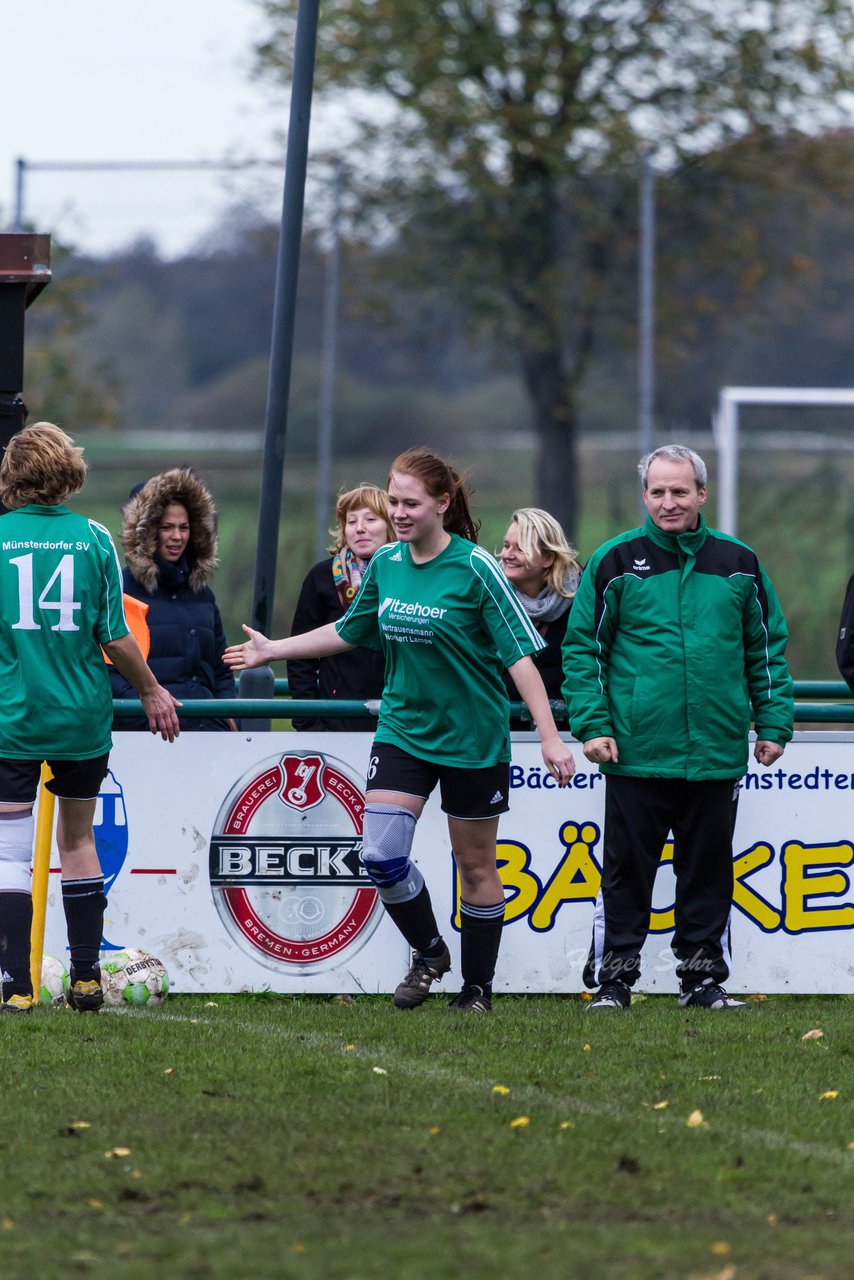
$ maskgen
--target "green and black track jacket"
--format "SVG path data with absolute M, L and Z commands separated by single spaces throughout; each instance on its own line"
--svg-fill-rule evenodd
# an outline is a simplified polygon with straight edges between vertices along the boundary
M 755 553 L 742 542 L 706 526 L 701 515 L 697 530 L 681 534 L 665 533 L 648 517 L 643 527 L 628 531 L 599 547 L 588 563 L 573 604 L 563 648 L 566 699 L 571 731 L 580 742 L 604 735 L 616 739 L 620 763 L 601 765 L 602 772 L 645 777 L 709 780 L 741 777 L 746 770 L 751 712 L 758 738 L 784 744 L 792 737 L 793 687 L 785 656 L 787 629 L 779 600 Z

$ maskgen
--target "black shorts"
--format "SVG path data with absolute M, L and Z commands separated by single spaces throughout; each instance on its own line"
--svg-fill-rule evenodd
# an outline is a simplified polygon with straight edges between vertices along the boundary
M 45 785 L 58 798 L 87 800 L 97 798 L 108 769 L 109 753 L 98 757 L 80 760 L 47 760 L 53 776 Z M 0 758 L 0 803 L 32 804 L 37 797 L 41 768 L 41 761 Z
M 439 782 L 442 810 L 450 816 L 467 820 L 480 820 L 495 817 L 509 810 L 509 762 L 502 762 L 482 769 L 453 767 L 420 759 L 391 744 L 373 741 L 365 791 L 391 791 L 426 799 Z

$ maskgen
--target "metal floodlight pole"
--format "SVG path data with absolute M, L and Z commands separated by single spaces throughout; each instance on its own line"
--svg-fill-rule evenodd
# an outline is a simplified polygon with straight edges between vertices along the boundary
M 655 174 L 648 153 L 645 149 L 639 156 L 639 250 L 638 273 L 638 440 L 641 454 L 646 455 L 653 450 L 655 382 L 654 353 L 655 325 L 654 307 L 655 293 Z
M 341 199 L 342 167 L 339 159 L 334 164 L 332 191 L 331 244 L 327 258 L 323 314 L 322 364 L 318 428 L 315 521 L 315 559 L 320 561 L 325 554 L 332 486 L 332 469 L 335 417 L 335 391 L 337 356 L 337 332 L 340 271 Z
M 292 91 L 285 171 L 281 227 L 276 274 L 264 448 L 251 625 L 267 634 L 272 621 L 288 408 L 293 353 L 296 298 L 302 230 L 309 131 L 318 22 L 319 0 L 299 0 L 296 28 Z M 240 696 L 272 696 L 274 677 L 269 667 L 241 673 Z

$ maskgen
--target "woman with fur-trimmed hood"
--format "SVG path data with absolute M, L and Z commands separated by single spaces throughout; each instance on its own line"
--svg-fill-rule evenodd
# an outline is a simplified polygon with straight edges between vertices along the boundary
M 217 516 L 212 496 L 192 468 L 179 468 L 156 475 L 133 491 L 124 511 L 122 538 L 127 565 L 123 573 L 123 591 L 148 606 L 146 621 L 151 635 L 148 663 L 160 683 L 179 700 L 230 698 L 237 696 L 233 677 L 221 658 L 227 643 L 215 597 L 209 583 L 217 563 Z M 181 730 L 227 730 L 233 726 L 226 718 L 181 718 Z M 134 697 L 131 687 L 117 671 L 110 670 L 114 698 Z M 143 729 L 143 719 L 116 720 L 116 729 Z

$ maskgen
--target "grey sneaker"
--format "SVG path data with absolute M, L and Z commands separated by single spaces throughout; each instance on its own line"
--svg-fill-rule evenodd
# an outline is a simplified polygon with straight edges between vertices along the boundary
M 448 1008 L 455 1011 L 467 1011 L 483 1013 L 491 1012 L 492 1008 L 491 995 L 487 993 L 479 986 L 475 984 L 469 984 L 464 986 L 459 994 L 449 1003 Z
M 628 985 L 621 981 L 615 980 L 603 984 L 592 1000 L 587 1006 L 587 1012 L 611 1009 L 628 1009 L 631 1002 L 631 991 Z
M 747 1008 L 746 1002 L 737 999 L 728 994 L 724 988 L 710 979 L 681 993 L 678 1002 L 680 1007 L 700 1007 L 708 1009 L 732 1009 Z
M 413 953 L 411 967 L 403 981 L 397 986 L 394 996 L 394 1006 L 403 1009 L 412 1009 L 420 1006 L 427 999 L 432 982 L 441 980 L 451 967 L 451 958 L 447 945 L 443 943 L 443 951 L 436 957 L 426 957 L 417 952 Z

